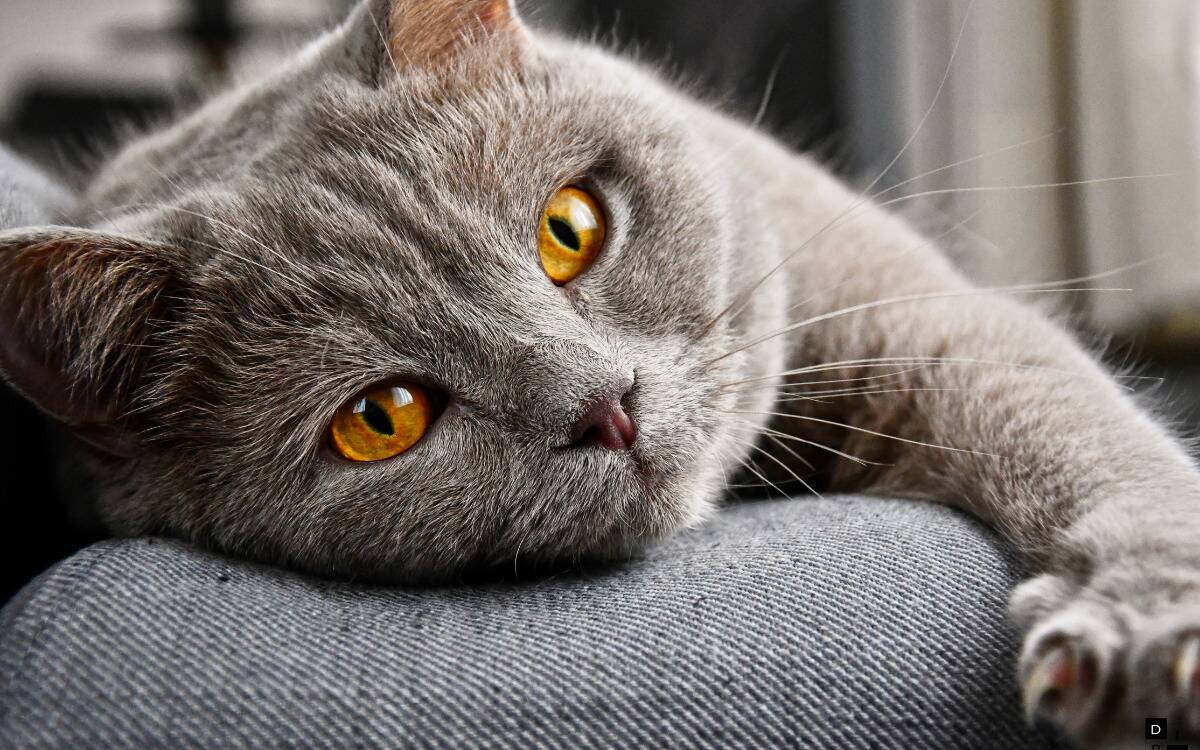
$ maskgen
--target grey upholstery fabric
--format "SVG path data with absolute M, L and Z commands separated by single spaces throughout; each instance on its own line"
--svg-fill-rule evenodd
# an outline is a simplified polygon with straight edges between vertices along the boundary
M 1002 612 L 1018 567 L 1008 553 L 972 520 L 945 508 L 918 503 L 859 498 L 754 502 L 727 508 L 706 527 L 677 536 L 620 565 L 523 582 L 494 582 L 445 588 L 392 589 L 328 582 L 222 558 L 175 542 L 148 539 L 104 542 L 57 566 L 9 606 L 0 635 L 0 736 L 19 747 L 631 747 L 805 746 L 810 747 L 1047 747 L 1053 743 L 1022 725 L 1014 680 L 1015 640 Z

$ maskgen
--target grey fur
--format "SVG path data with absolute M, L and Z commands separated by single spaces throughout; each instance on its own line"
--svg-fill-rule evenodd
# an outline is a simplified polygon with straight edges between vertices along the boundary
M 0 229 L 5 229 L 45 223 L 56 219 L 55 213 L 62 213 L 70 209 L 72 197 L 34 167 L 0 146 Z
M 1085 740 L 1116 736 L 1140 715 L 1178 715 L 1200 730 L 1200 695 L 1180 693 L 1167 678 L 1187 634 L 1200 629 L 1200 475 L 1191 459 L 1064 331 L 1024 304 L 973 289 L 929 241 L 869 202 L 838 222 L 858 197 L 809 160 L 678 92 L 647 71 L 595 48 L 510 29 L 437 23 L 471 5 L 441 0 L 372 0 L 280 71 L 229 91 L 172 127 L 134 142 L 95 179 L 76 216 L 90 231 L 53 228 L 0 235 L 6 377 L 92 445 L 79 449 L 100 485 L 97 510 L 116 534 L 168 533 L 232 553 L 330 575 L 409 581 L 445 580 L 477 564 L 609 555 L 705 518 L 740 465 L 754 458 L 763 479 L 790 481 L 803 471 L 829 487 L 928 497 L 968 509 L 1007 535 L 1041 575 L 1016 592 L 1013 610 L 1030 633 L 1021 670 L 1026 681 L 1051 651 L 1064 647 L 1095 683 L 1080 695 L 1031 691 L 1032 706 Z M 450 395 L 448 409 L 419 446 L 391 462 L 354 467 L 332 458 L 322 438 L 334 410 L 363 387 L 398 375 L 430 384 Z M 588 180 L 605 200 L 614 233 L 595 267 L 564 289 L 550 284 L 537 261 L 536 228 L 543 206 L 559 185 Z M 559 448 L 590 395 L 622 377 L 637 380 L 631 404 L 641 429 L 634 453 Z M 407 45 L 392 22 L 410 11 L 420 18 L 421 45 Z M 904 301 L 836 315 L 832 312 L 885 299 L 927 294 L 955 296 Z M 861 391 L 800 400 L 785 394 L 847 388 Z M 787 369 L 822 367 L 789 378 L 819 385 L 782 387 Z

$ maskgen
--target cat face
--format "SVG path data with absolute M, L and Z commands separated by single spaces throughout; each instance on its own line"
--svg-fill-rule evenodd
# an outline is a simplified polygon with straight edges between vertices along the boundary
M 324 572 L 396 580 L 441 580 L 472 564 L 608 553 L 698 520 L 714 496 L 733 437 L 719 418 L 721 372 L 704 365 L 724 349 L 727 322 L 710 325 L 731 299 L 727 269 L 733 232 L 719 187 L 704 172 L 706 154 L 655 83 L 595 50 L 529 37 L 506 3 L 400 0 L 364 4 L 350 21 L 270 79 L 219 98 L 175 127 L 132 146 L 96 180 L 85 208 L 110 220 L 100 230 L 5 237 L 11 320 L 35 323 L 52 347 L 38 354 L 40 387 L 10 355 L 5 370 L 17 387 L 106 453 L 102 512 L 120 532 L 169 532 L 234 552 Z M 567 282 L 543 258 L 547 210 L 566 189 L 588 197 L 604 232 L 592 263 Z M 366 424 L 396 441 L 397 418 L 413 429 L 377 460 L 347 448 L 343 437 Z M 58 273 L 80 276 L 79 290 L 50 296 L 31 313 L 28 292 Z M 615 446 L 595 431 L 597 407 L 629 418 Z M 418 412 L 378 412 L 380 393 L 416 394 Z M 65 329 L 86 315 L 106 317 L 71 336 Z

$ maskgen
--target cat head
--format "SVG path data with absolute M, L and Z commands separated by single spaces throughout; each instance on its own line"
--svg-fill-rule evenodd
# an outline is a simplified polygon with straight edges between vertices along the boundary
M 393 580 L 441 580 L 472 564 L 609 553 L 696 521 L 711 504 L 736 437 L 721 414 L 720 378 L 738 359 L 705 365 L 728 344 L 729 322 L 718 315 L 734 298 L 728 270 L 735 226 L 722 185 L 705 170 L 712 156 L 667 87 L 598 49 L 534 35 L 505 0 L 372 0 L 281 69 L 217 97 L 181 122 L 130 144 L 97 176 L 79 211 L 81 228 L 51 227 L 0 234 L 0 367 L 13 386 L 78 437 L 97 467 L 100 513 L 118 533 L 170 533 L 238 554 L 327 573 Z

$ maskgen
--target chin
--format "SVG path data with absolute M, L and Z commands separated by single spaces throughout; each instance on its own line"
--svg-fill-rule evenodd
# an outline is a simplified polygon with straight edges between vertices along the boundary
M 625 549 L 645 544 L 700 525 L 706 521 L 716 509 L 723 485 L 722 476 L 718 463 L 709 456 L 709 451 L 698 448 L 693 454 L 697 458 L 687 467 L 657 468 L 647 461 L 639 479 L 643 486 L 632 506 L 624 509 L 626 518 L 634 519 L 638 522 L 627 526 Z

